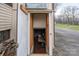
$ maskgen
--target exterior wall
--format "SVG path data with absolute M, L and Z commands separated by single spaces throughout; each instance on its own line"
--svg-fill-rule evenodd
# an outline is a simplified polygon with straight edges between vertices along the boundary
M 17 14 L 16 16 L 17 10 L 15 9 L 12 8 L 14 7 L 11 7 L 5 4 L 0 4 L 0 31 L 7 30 L 7 29 L 11 29 L 11 39 L 17 40 L 16 39 L 16 18 Z M 14 3 L 14 5 L 15 5 L 15 4 Z
M 10 30 L 10 39 L 6 40 L 7 41 L 14 39 L 15 43 L 16 41 L 16 23 L 17 17 L 16 12 L 17 14 L 17 8 L 14 9 L 14 8 L 7 5 L 8 4 L 0 3 L 0 31 L 7 30 L 11 29 Z M 2 49 L 3 45 L 2 43 L 4 42 L 0 43 L 0 49 Z M 12 5 L 17 5 L 15 4 L 17 3 L 13 4 Z M 18 6 L 14 6 L 16 7 Z M 2 47 L 1 48 L 1 46 L 2 46 Z
M 15 42 L 17 42 L 17 26 L 18 14 L 17 3 L 14 3 L 12 9 L 13 10 L 12 13 L 12 27 L 11 34 L 11 38 L 14 39 Z
M 26 56 L 27 54 L 28 42 L 28 19 L 27 18 L 28 16 L 24 13 L 23 12 L 20 8 L 20 4 L 18 4 L 18 34 L 17 32 L 18 36 L 17 40 L 19 47 L 18 45 L 17 52 L 17 56 Z
M 5 4 L 1 4 L 0 2 L 0 31 L 4 30 L 11 29 L 12 23 L 11 24 L 12 20 L 12 8 L 9 6 Z
M 7 40 L 11 40 L 11 39 L 14 39 L 16 41 L 16 12 L 18 11 L 13 9 L 13 7 L 11 7 L 6 4 L 4 4 L 4 3 L 2 4 L 2 3 L 0 3 L 0 31 L 7 30 L 10 29 L 12 31 L 10 32 L 10 39 Z M 1 48 L 1 46 L 0 47 Z M 14 5 L 15 5 L 15 4 Z M 0 44 L 1 45 L 1 44 Z

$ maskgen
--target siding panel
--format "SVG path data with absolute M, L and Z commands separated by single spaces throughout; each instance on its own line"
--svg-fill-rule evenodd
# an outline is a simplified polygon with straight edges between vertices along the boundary
M 12 25 L 12 22 L 11 24 L 12 20 L 12 8 L 6 4 L 4 4 L 0 3 L 0 31 L 4 30 L 11 29 Z

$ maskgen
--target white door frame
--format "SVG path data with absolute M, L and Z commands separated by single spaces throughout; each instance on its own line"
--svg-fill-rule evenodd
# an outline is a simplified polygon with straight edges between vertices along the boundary
M 54 18 L 53 14 L 55 13 L 52 12 L 50 13 L 49 14 L 49 55 L 52 56 L 53 55 L 54 43 Z
M 30 13 L 28 13 L 28 54 L 26 55 L 30 55 Z

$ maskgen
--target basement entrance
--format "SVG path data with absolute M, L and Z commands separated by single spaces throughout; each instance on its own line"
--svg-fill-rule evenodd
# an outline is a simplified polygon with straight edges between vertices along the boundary
M 48 45 L 49 47 L 48 42 L 49 42 L 48 37 L 49 36 L 48 33 L 48 19 L 47 15 L 49 14 L 44 13 L 46 14 L 40 14 L 42 13 L 36 14 L 38 13 L 34 14 L 36 13 L 32 13 L 30 19 L 31 17 L 30 22 L 30 47 L 31 53 L 38 54 L 44 54 L 48 53 Z

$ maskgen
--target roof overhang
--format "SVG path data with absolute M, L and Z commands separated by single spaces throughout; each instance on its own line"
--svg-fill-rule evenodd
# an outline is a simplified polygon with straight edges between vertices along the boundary
M 46 9 L 42 9 L 38 8 L 40 9 L 34 8 L 35 9 L 31 8 L 27 8 L 22 5 L 20 5 L 20 8 L 25 14 L 30 13 L 48 13 L 53 11 L 51 10 Z

